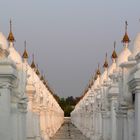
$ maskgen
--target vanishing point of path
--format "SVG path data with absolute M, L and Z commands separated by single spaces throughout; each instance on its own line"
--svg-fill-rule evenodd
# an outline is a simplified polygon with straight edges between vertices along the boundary
M 90 140 L 84 136 L 71 122 L 70 118 L 65 118 L 65 119 L 64 123 L 58 131 L 53 138 L 50 139 L 52 140 Z

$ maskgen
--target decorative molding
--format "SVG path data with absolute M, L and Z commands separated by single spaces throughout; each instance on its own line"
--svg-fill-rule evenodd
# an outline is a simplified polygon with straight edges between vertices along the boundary
M 132 94 L 139 93 L 140 93 L 140 78 L 133 78 L 132 80 L 128 82 L 129 87 L 129 91 L 130 90 Z
M 12 88 L 12 85 L 8 82 L 0 82 L 0 88 L 2 88 L 7 89 Z

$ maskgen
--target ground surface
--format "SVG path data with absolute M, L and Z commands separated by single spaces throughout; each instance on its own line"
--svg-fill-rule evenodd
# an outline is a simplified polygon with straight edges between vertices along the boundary
M 60 128 L 53 138 L 50 139 L 52 140 L 90 140 L 84 136 L 75 126 L 71 123 L 70 118 L 65 118 L 65 121 L 61 128 Z

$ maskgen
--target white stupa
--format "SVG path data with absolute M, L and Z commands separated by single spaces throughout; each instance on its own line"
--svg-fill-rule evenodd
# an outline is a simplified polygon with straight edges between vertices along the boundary
M 107 52 L 106 55 L 105 61 L 103 67 L 104 67 L 104 71 L 102 75 L 101 76 L 101 84 L 105 83 L 103 82 L 107 80 L 108 72 L 108 65 L 107 56 Z
M 93 89 L 98 89 L 98 88 L 100 85 L 100 78 L 101 74 L 99 66 L 99 63 L 98 66 L 95 76 L 95 79 L 93 87 Z
M 129 48 L 125 46 L 125 47 L 121 53 L 119 55 L 117 61 L 117 66 L 121 66 L 119 65 L 121 64 L 128 61 L 128 57 L 131 55 L 131 51 L 128 49 Z
M 130 41 L 127 31 L 127 24 L 128 26 L 127 22 L 126 20 L 126 22 L 125 25 L 126 23 L 125 30 L 125 34 L 122 40 L 123 46 L 124 44 L 124 49 L 123 50 L 119 55 L 117 61 L 117 66 L 121 66 L 119 65 L 126 62 L 128 62 L 128 57 L 132 54 L 130 50 L 129 51 L 128 46 Z
M 10 19 L 10 31 L 7 39 L 9 43 L 9 50 L 8 48 L 9 52 L 9 58 L 13 60 L 16 64 L 21 64 L 22 63 L 22 59 L 19 53 L 15 50 L 14 45 L 15 40 L 14 36 L 12 32 L 12 24 Z
M 3 49 L 7 49 L 8 47 L 8 43 L 6 37 L 2 34 L 4 33 L 0 32 L 0 45 L 2 48 Z
M 116 42 L 114 42 L 114 49 L 111 57 L 112 59 L 112 63 L 108 70 L 108 75 L 111 75 L 116 68 L 116 61 L 118 57 L 115 49 L 116 45 Z

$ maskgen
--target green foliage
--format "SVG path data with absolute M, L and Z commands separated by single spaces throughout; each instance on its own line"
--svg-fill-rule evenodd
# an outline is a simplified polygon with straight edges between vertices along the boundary
M 56 99 L 63 110 L 64 112 L 65 117 L 69 117 L 71 112 L 72 112 L 75 106 L 78 102 L 80 99 L 80 97 L 77 97 L 75 98 L 72 96 L 65 98 L 60 98 L 56 95 L 54 95 L 55 99 Z
M 68 116 L 69 118 L 71 111 L 75 108 L 70 105 L 66 105 L 64 108 L 64 114 L 67 118 Z

